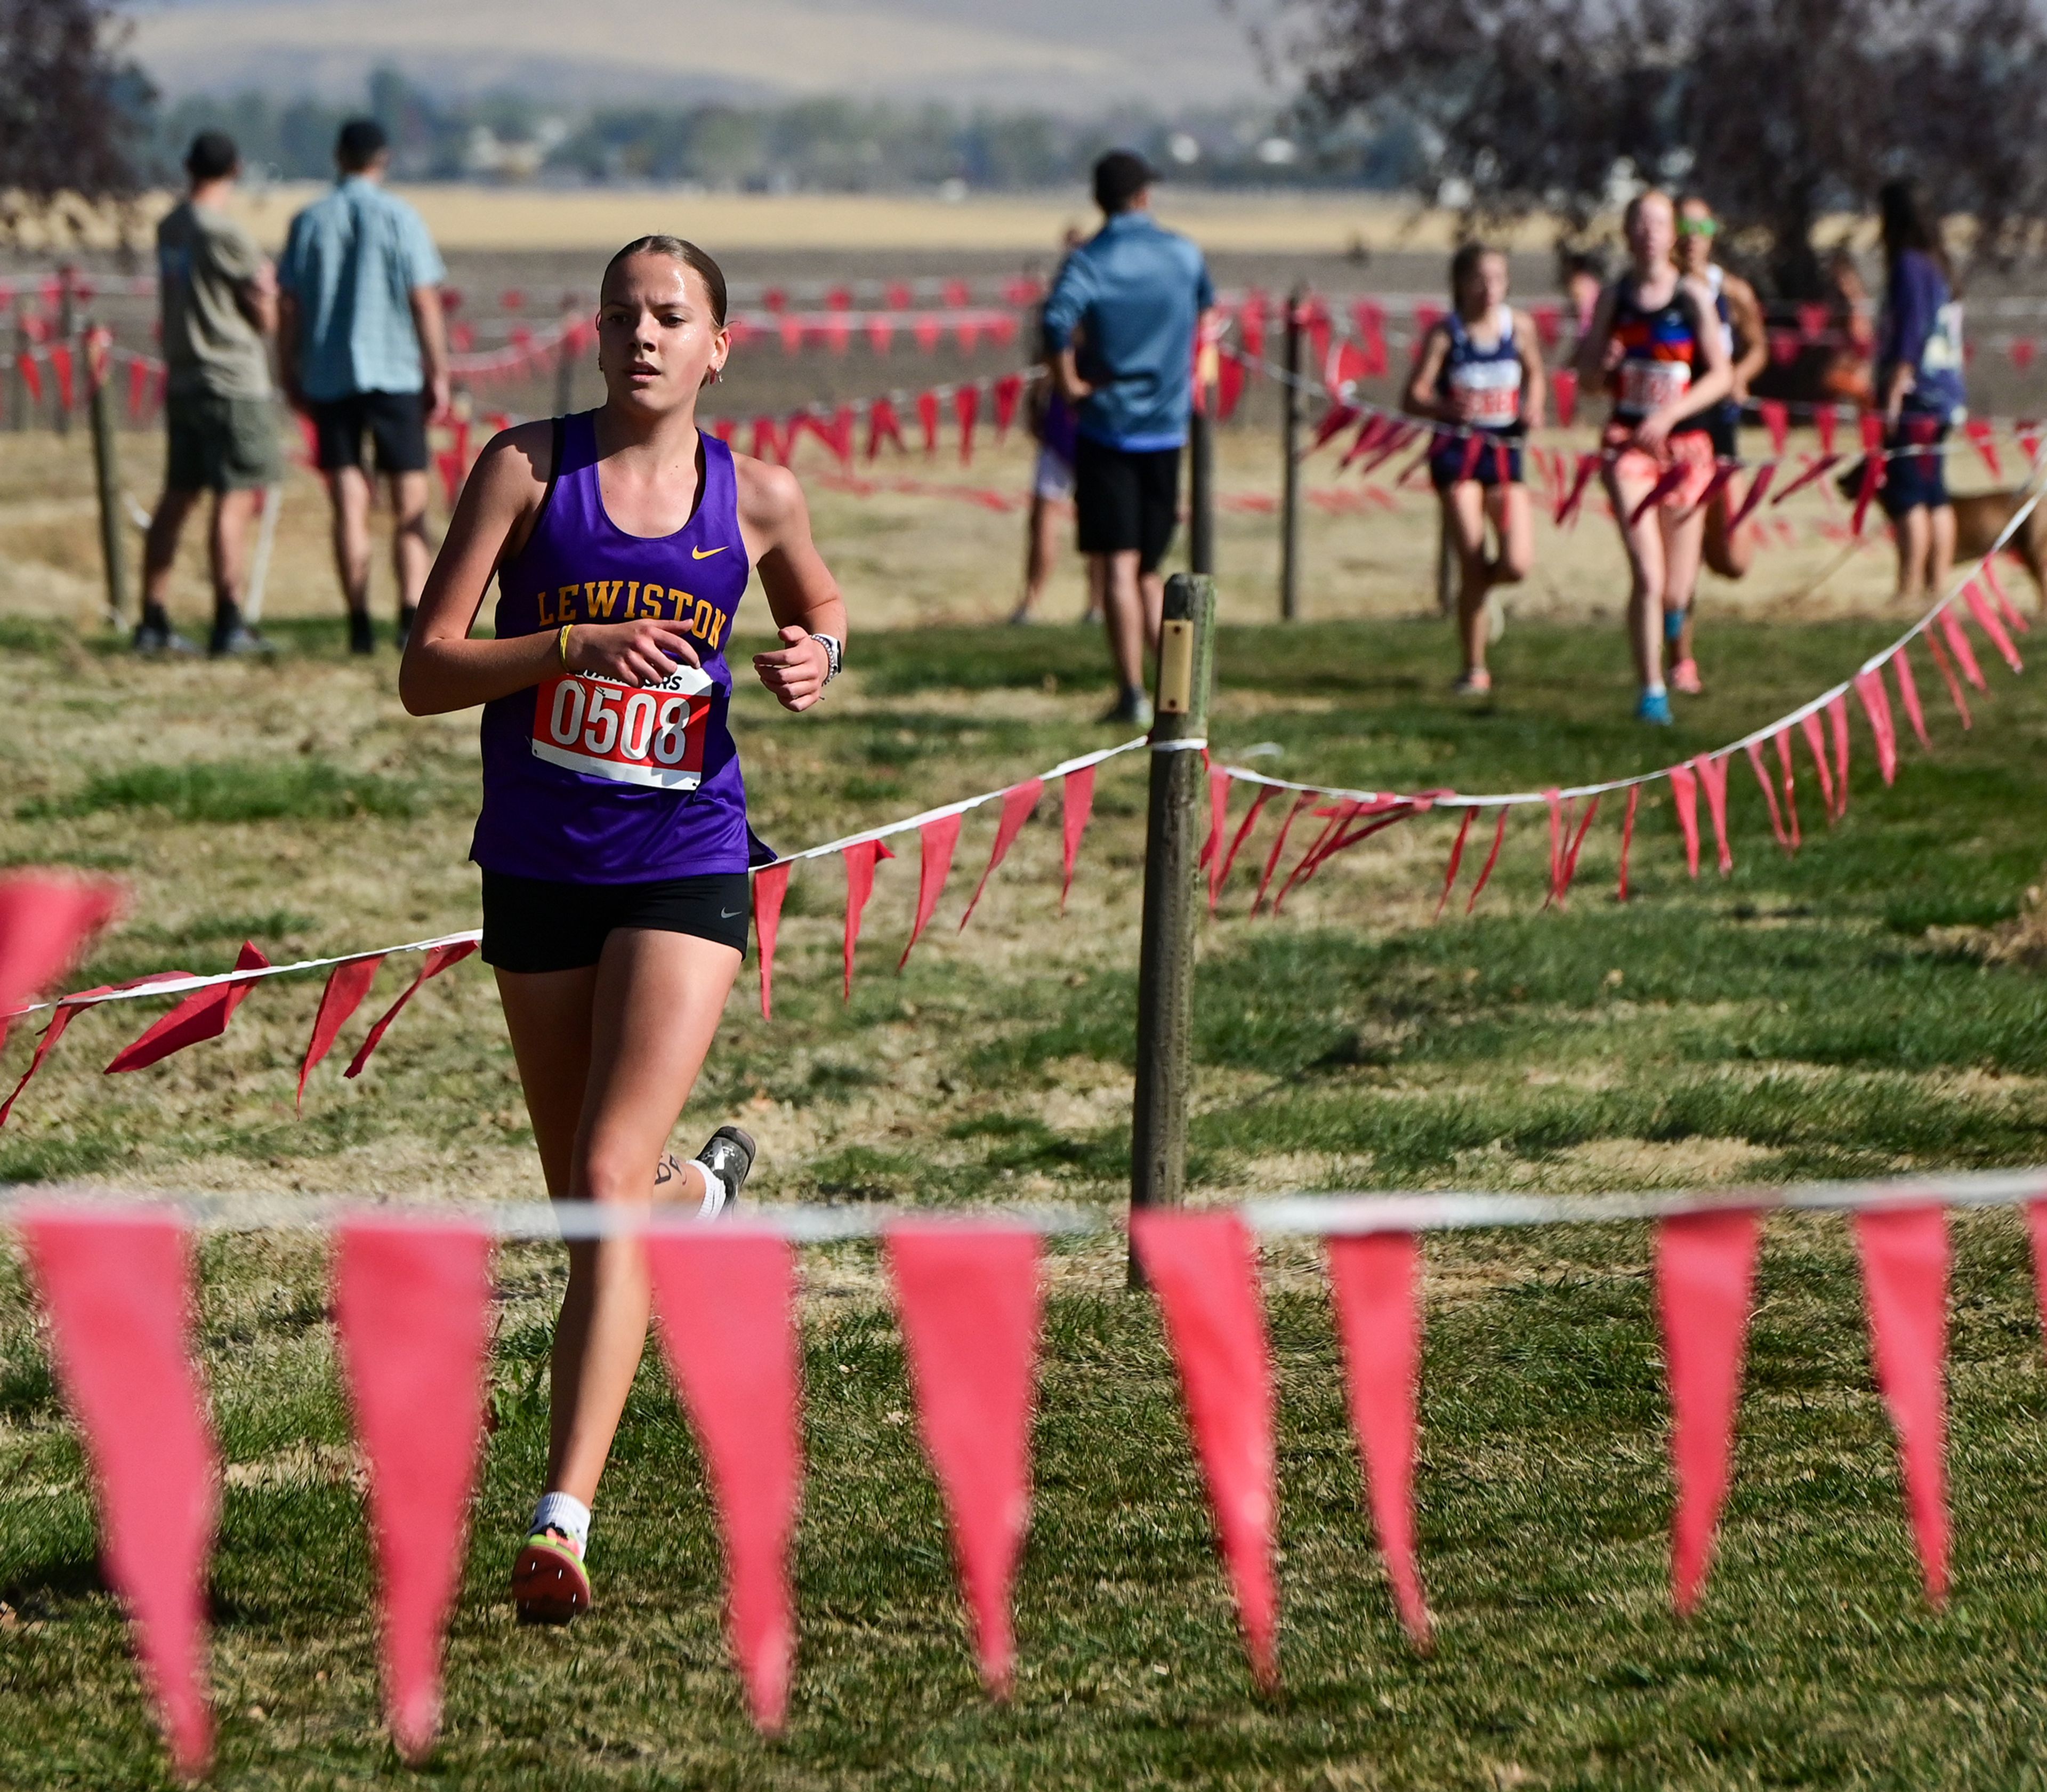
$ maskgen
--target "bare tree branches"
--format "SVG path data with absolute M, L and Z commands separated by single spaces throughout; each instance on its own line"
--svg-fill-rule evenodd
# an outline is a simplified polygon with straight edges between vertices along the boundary
M 1972 214 L 1979 225 L 1975 252 L 2002 257 L 2025 246 L 2047 218 L 2047 26 L 2031 0 L 1290 0 L 1291 58 L 1303 72 L 1311 101 L 1326 112 L 1409 113 L 1420 122 L 1435 153 L 1429 183 L 1462 184 L 1476 219 L 1554 211 L 1568 235 L 1582 230 L 1627 176 L 1679 182 L 1702 192 L 1734 224 L 1759 238 L 1779 290 L 1794 296 L 1818 289 L 1811 227 L 1829 209 L 1866 207 L 1886 178 L 1916 173 L 1942 211 Z

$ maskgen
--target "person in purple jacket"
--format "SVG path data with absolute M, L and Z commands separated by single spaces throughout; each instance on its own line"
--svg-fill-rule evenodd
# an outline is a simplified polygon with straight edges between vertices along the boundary
M 1878 497 L 1890 521 L 1898 555 L 1899 595 L 1933 597 L 1944 590 L 1953 565 L 1956 519 L 1945 485 L 1942 443 L 1952 425 L 1966 419 L 1961 306 L 1953 294 L 1950 268 L 1936 226 L 1914 183 L 1900 179 L 1885 184 L 1879 197 L 1887 278 L 1878 346 L 1877 397 L 1885 419 L 1885 447 L 1890 453 Z
M 732 624 L 751 574 L 757 573 L 780 641 L 753 660 L 756 675 L 787 710 L 808 710 L 839 668 L 847 621 L 841 593 L 813 543 L 803 493 L 791 472 L 741 455 L 697 427 L 696 401 L 727 360 L 726 286 L 718 265 L 694 244 L 656 235 L 627 245 L 605 270 L 597 322 L 606 401 L 593 412 L 518 425 L 493 438 L 466 486 L 425 590 L 400 669 L 400 699 L 418 716 L 482 706 L 483 803 L 470 855 L 482 871 L 482 957 L 493 966 L 550 1197 L 640 1205 L 656 1198 L 692 1200 L 709 1216 L 735 1199 L 754 1159 L 753 1140 L 726 1126 L 687 1163 L 664 1153 L 704 1061 L 744 954 L 750 913 L 748 868 L 768 856 L 753 839 L 729 714 Z M 544 1492 L 513 1571 L 520 1621 L 565 1622 L 591 1603 L 585 1558 L 592 1500 L 644 1347 L 651 1307 L 647 1264 L 637 1240 L 576 1241 L 551 1358 L 551 1443 Z M 499 586 L 492 639 L 470 636 L 493 574 Z

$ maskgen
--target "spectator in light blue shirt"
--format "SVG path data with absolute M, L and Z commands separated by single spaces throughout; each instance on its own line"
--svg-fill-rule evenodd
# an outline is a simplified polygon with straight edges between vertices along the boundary
M 448 411 L 450 392 L 444 317 L 439 290 L 446 272 L 423 220 L 409 204 L 383 190 L 390 157 L 384 130 L 372 120 L 354 120 L 342 127 L 337 145 L 338 187 L 293 218 L 281 265 L 280 358 L 288 397 L 312 421 L 334 513 L 336 563 L 349 610 L 351 651 L 369 654 L 375 644 L 369 612 L 370 487 L 364 438 L 373 446 L 374 470 L 389 482 L 394 517 L 393 559 L 399 591 L 397 644 L 402 651 L 432 557 L 425 521 L 428 493 L 427 424 Z
M 1091 585 L 1103 611 L 1121 690 L 1105 721 L 1149 726 L 1151 707 L 1143 687 L 1143 654 L 1159 641 L 1164 585 L 1159 568 L 1175 528 L 1180 457 L 1191 416 L 1196 343 L 1214 295 L 1203 257 L 1194 243 L 1156 225 L 1147 209 L 1154 171 L 1135 153 L 1116 150 L 1101 158 L 1093 172 L 1095 199 L 1105 216 L 1102 230 L 1068 256 L 1045 307 L 1045 342 L 1062 393 L 1078 409 L 1074 480 L 1079 550 L 1089 558 Z

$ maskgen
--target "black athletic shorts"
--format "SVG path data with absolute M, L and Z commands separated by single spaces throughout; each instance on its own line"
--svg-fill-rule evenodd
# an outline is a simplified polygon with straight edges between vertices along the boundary
M 1740 416 L 1740 407 L 1729 404 L 1715 406 L 1708 414 L 1707 432 L 1712 443 L 1716 457 L 1720 460 L 1739 459 L 1738 431 Z
M 1478 451 L 1474 456 L 1469 450 L 1470 438 L 1453 438 L 1432 452 L 1428 463 L 1432 486 L 1440 493 L 1468 480 L 1488 489 L 1503 484 L 1523 483 L 1523 466 L 1521 440 L 1503 432 L 1496 441 L 1478 438 Z M 1505 478 L 1503 482 L 1498 449 L 1507 450 Z
M 1889 450 L 1917 449 L 1917 453 L 1894 453 L 1887 463 L 1883 484 L 1879 489 L 1878 501 L 1887 516 L 1896 520 L 1913 508 L 1939 509 L 1951 503 L 1944 478 L 1944 455 L 1941 446 L 1949 430 L 1944 416 L 1906 409 L 1886 434 L 1883 445 Z
M 1170 544 L 1176 527 L 1180 451 L 1177 447 L 1148 452 L 1124 451 L 1098 443 L 1083 435 L 1078 438 L 1074 460 L 1074 496 L 1078 516 L 1078 547 L 1082 554 L 1106 554 L 1136 551 L 1143 571 L 1155 572 Z
M 375 471 L 386 474 L 422 472 L 429 466 L 426 429 L 428 401 L 425 393 L 365 392 L 331 401 L 314 401 L 310 408 L 317 441 L 317 465 L 323 472 L 362 466 L 366 434 L 373 445 Z
M 681 933 L 730 946 L 743 954 L 747 944 L 750 914 L 749 879 L 745 873 L 712 874 L 633 884 L 580 884 L 527 878 L 486 870 L 482 871 L 482 958 L 494 967 L 513 973 L 537 973 L 584 968 L 598 963 L 606 937 L 613 928 L 629 927 Z

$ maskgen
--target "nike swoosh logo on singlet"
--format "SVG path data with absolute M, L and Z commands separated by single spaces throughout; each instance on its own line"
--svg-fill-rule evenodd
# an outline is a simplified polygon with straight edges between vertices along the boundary
M 698 560 L 726 551 L 727 548 L 721 547 L 706 550 L 698 548 L 692 548 L 692 558 Z

